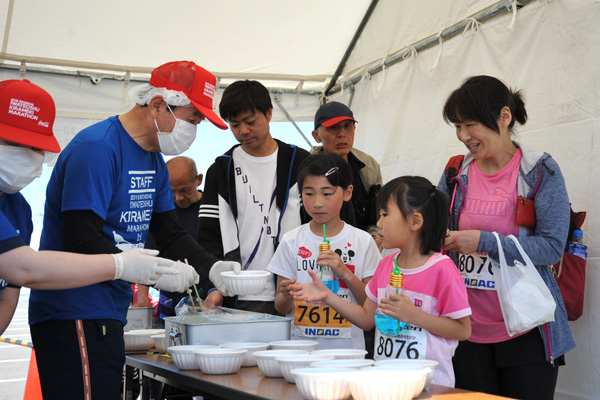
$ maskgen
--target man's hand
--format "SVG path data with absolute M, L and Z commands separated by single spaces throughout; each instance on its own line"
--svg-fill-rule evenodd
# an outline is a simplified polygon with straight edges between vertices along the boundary
M 176 269 L 177 273 L 173 275 L 163 275 L 158 279 L 154 285 L 156 289 L 182 293 L 196 283 L 199 283 L 199 276 L 191 265 L 180 262 L 171 261 L 173 268 Z
M 168 275 L 177 274 L 178 270 L 173 267 L 174 262 L 167 259 L 156 257 L 159 253 L 157 250 L 143 249 L 133 249 L 120 253 L 112 254 L 115 260 L 116 269 L 114 279 L 119 279 L 133 283 L 137 283 L 145 285 L 154 285 L 162 275 Z
M 235 294 L 228 291 L 228 290 L 221 275 L 222 272 L 233 271 L 238 275 L 241 271 L 241 264 L 237 262 L 233 261 L 217 261 L 211 268 L 209 274 L 209 278 L 213 284 L 223 296 L 235 296 Z

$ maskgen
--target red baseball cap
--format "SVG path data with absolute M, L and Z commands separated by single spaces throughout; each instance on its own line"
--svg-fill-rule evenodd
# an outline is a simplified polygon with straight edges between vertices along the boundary
M 56 153 L 61 151 L 60 146 L 53 133 L 53 127 L 56 111 L 55 104 L 50 94 L 40 87 L 25 79 L 23 80 L 7 80 L 0 82 L 0 136 L 5 140 Z
M 212 123 L 220 129 L 227 129 L 228 127 L 213 110 L 213 100 L 216 89 L 216 78 L 213 74 L 191 61 L 178 61 L 166 63 L 153 70 L 150 79 L 149 84 L 155 87 L 162 87 L 167 89 L 181 91 L 186 95 L 196 109 L 200 112 Z

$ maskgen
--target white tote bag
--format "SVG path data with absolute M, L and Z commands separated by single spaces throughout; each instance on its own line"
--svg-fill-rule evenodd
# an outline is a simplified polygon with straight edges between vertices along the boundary
M 512 265 L 507 265 L 501 241 L 497 233 L 493 232 L 498 245 L 500 265 L 492 260 L 492 264 L 495 268 L 494 272 L 499 300 L 508 334 L 511 336 L 528 330 L 548 322 L 554 321 L 554 313 L 556 304 L 548 288 L 528 256 L 516 238 L 512 235 L 507 236 L 512 239 L 526 264 L 523 264 L 517 260 L 513 261 Z

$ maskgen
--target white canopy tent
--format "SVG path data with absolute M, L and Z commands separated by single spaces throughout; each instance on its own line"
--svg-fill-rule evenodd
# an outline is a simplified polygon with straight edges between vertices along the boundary
M 596 71 L 600 62 L 600 2 L 592 0 L 531 0 L 520 2 L 508 0 L 372 0 L 251 0 L 182 0 L 175 2 L 106 0 L 100 3 L 64 0 L 42 3 L 32 0 L 0 0 L 0 21 L 4 21 L 4 33 L 0 58 L 0 80 L 24 77 L 47 89 L 56 100 L 58 116 L 56 131 L 63 146 L 83 125 L 130 109 L 126 89 L 148 79 L 150 70 L 167 61 L 189 59 L 212 71 L 220 80 L 218 97 L 226 85 L 236 79 L 259 79 L 270 89 L 276 102 L 275 120 L 311 121 L 323 96 L 350 104 L 359 122 L 354 146 L 376 157 L 381 164 L 385 181 L 404 174 L 422 175 L 436 183 L 449 156 L 467 152 L 455 137 L 453 128 L 442 122 L 441 109 L 446 96 L 471 74 L 486 74 L 498 77 L 524 92 L 530 121 L 519 129 L 517 140 L 553 155 L 563 170 L 574 210 L 588 210 L 584 240 L 589 248 L 585 314 L 571 325 L 578 348 L 567 354 L 567 365 L 560 370 L 556 399 L 598 399 L 600 388 L 600 345 L 594 333 L 600 330 L 600 216 L 600 207 L 594 199 L 600 195 L 595 172 L 600 172 L 600 81 Z

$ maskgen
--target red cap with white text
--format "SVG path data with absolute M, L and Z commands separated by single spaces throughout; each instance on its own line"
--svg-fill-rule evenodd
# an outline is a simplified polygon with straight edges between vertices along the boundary
M 25 79 L 23 80 L 7 80 L 0 82 L 0 137 L 8 141 L 56 153 L 60 152 L 60 146 L 53 133 L 53 127 L 56 111 L 54 100 L 47 91 Z
M 216 78 L 213 74 L 191 61 L 178 61 L 164 64 L 153 70 L 150 79 L 149 84 L 158 88 L 162 87 L 167 89 L 181 91 L 186 95 L 196 109 L 200 112 L 212 123 L 220 129 L 227 129 L 228 127 L 213 110 L 213 100 L 216 89 Z

